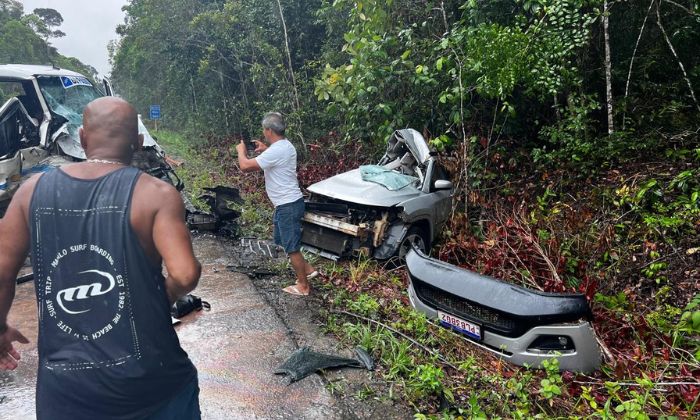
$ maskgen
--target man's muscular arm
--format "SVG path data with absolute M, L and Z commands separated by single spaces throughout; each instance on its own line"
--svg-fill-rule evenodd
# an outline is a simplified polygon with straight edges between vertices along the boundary
M 201 266 L 194 255 L 190 235 L 185 222 L 185 209 L 180 194 L 172 187 L 168 185 L 159 187 L 160 193 L 158 199 L 160 204 L 154 218 L 153 233 L 153 241 L 158 252 L 162 258 L 168 273 L 165 284 L 167 293 L 171 304 L 194 289 L 197 285 L 201 272 Z
M 28 343 L 27 339 L 17 330 L 7 325 L 7 318 L 15 293 L 16 277 L 28 254 L 30 241 L 27 214 L 32 191 L 37 180 L 30 180 L 18 190 L 8 208 L 4 218 L 0 219 L 0 370 L 11 370 L 16 368 L 20 355 L 13 346 L 12 342 Z

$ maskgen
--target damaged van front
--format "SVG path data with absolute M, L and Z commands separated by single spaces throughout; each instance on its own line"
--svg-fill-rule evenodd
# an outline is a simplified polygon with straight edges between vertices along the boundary
M 363 254 L 382 260 L 394 257 L 403 258 L 410 248 L 415 245 L 426 253 L 449 216 L 451 208 L 452 185 L 422 135 L 413 129 L 397 130 L 389 139 L 386 152 L 377 165 L 368 165 L 335 176 L 314 184 L 307 188 L 311 195 L 306 204 L 306 212 L 304 216 L 302 242 L 304 249 L 333 260 Z
M 105 95 L 93 85 L 88 78 L 78 73 L 50 66 L 7 64 L 0 66 L 0 100 L 4 104 L 0 108 L 0 212 L 6 206 L 22 180 L 34 174 L 68 163 L 82 161 L 86 158 L 77 133 L 82 123 L 82 112 L 89 102 Z M 166 161 L 163 151 L 147 130 L 139 117 L 139 133 L 144 136 L 144 147 L 134 158 L 133 165 L 153 175 L 166 180 L 182 188 L 181 184 Z

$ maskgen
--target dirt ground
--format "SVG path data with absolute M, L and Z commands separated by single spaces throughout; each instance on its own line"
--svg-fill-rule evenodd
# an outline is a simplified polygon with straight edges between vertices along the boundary
M 412 412 L 398 400 L 375 397 L 386 394 L 387 385 L 366 370 L 348 369 L 312 375 L 290 385 L 287 378 L 273 373 L 296 349 L 306 345 L 319 352 L 352 357 L 352 349 L 343 347 L 333 338 L 322 333 L 322 322 L 319 317 L 320 301 L 313 297 L 304 298 L 287 295 L 281 292 L 282 285 L 293 281 L 291 276 L 277 276 L 259 267 L 261 262 L 281 265 L 285 259 L 261 241 L 232 241 L 206 235 L 194 237 L 195 252 L 203 265 L 203 275 L 198 287 L 193 293 L 211 304 L 211 310 L 188 315 L 176 328 L 182 345 L 198 368 L 201 392 L 200 399 L 203 419 L 263 418 L 286 419 L 308 418 L 320 419 L 412 418 Z M 33 282 L 18 285 L 14 304 L 8 321 L 19 328 L 31 341 L 30 345 L 19 345 L 23 357 L 21 366 L 16 371 L 0 373 L 0 419 L 34 419 L 34 392 L 37 362 L 36 341 L 36 307 Z M 249 272 L 256 278 L 231 270 Z

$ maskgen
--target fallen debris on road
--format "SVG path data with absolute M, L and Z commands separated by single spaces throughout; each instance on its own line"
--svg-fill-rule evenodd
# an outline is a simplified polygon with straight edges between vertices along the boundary
M 241 238 L 239 246 L 233 248 L 233 251 L 235 264 L 228 265 L 227 269 L 232 272 L 236 272 L 245 274 L 252 278 L 258 278 L 271 276 L 277 274 L 279 270 L 275 268 L 285 261 L 285 255 L 281 249 L 273 243 L 267 240 L 262 240 L 255 238 Z
M 191 205 L 187 206 L 187 223 L 190 229 L 209 232 L 214 232 L 224 236 L 236 236 L 237 232 L 237 226 L 236 219 L 241 216 L 239 212 L 229 207 L 234 204 L 240 205 L 244 202 L 240 195 L 239 190 L 235 188 L 223 186 L 218 186 L 211 188 L 204 188 L 204 190 L 213 194 L 204 194 L 198 198 L 206 203 L 210 209 L 210 213 L 205 212 L 198 210 Z
M 366 369 L 370 371 L 374 369 L 374 362 L 370 355 L 363 349 L 360 346 L 355 349 L 356 354 L 360 360 L 347 358 L 314 352 L 308 347 L 303 347 L 293 353 L 287 361 L 277 369 L 274 373 L 280 375 L 288 375 L 291 383 L 298 381 L 315 372 L 327 369 L 334 369 L 346 367 Z

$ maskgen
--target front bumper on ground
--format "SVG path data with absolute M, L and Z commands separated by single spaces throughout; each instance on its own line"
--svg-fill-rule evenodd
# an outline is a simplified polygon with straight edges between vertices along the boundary
M 540 293 L 477 274 L 428 257 L 414 250 L 406 256 L 406 263 L 410 277 L 409 296 L 412 306 L 430 318 L 438 318 L 438 310 L 479 326 L 481 339 L 479 346 L 519 366 L 541 367 L 543 360 L 558 358 L 560 369 L 581 372 L 589 372 L 599 368 L 601 355 L 591 323 L 591 313 L 584 296 Z M 466 335 L 472 341 L 476 341 Z

